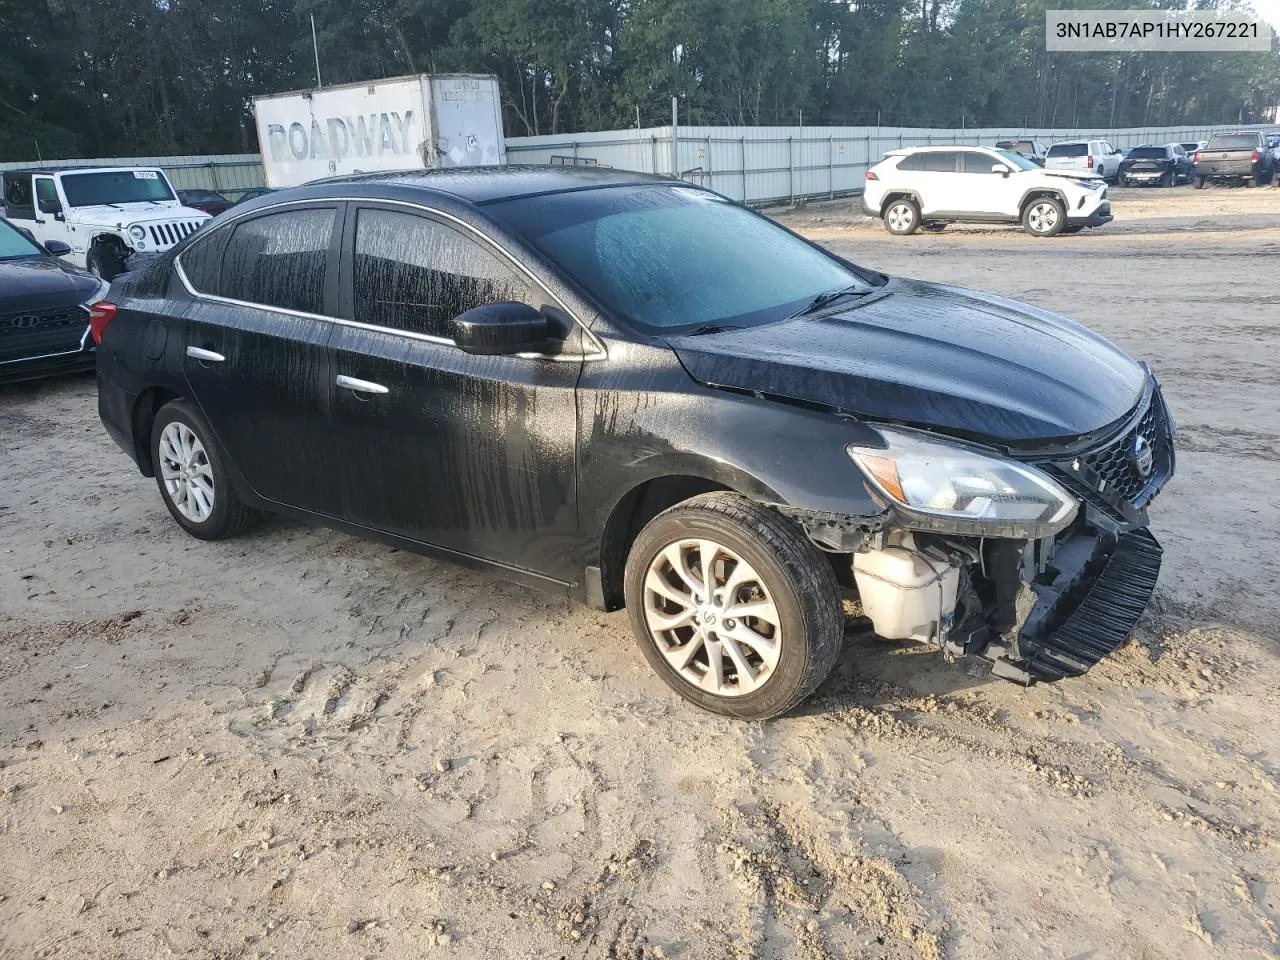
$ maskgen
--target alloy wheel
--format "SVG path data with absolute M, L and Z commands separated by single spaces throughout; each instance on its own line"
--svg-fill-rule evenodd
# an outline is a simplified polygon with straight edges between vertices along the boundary
M 914 214 L 911 208 L 904 204 L 895 204 L 889 208 L 887 217 L 889 225 L 894 231 L 907 231 L 911 226 L 914 219 Z
M 206 450 L 196 433 L 185 423 L 174 421 L 165 426 L 161 434 L 159 444 L 161 477 L 167 494 L 173 504 L 182 515 L 194 523 L 202 523 L 208 519 L 214 507 L 215 493 L 212 470 Z
M 1055 205 L 1047 202 L 1039 202 L 1032 207 L 1028 215 L 1028 222 L 1032 230 L 1037 233 L 1046 233 L 1054 229 L 1058 222 L 1059 216 L 1058 211 Z
M 680 539 L 661 549 L 651 561 L 644 579 L 644 616 L 655 646 L 683 680 L 706 692 L 725 697 L 741 696 L 762 688 L 777 668 L 783 641 L 780 614 L 760 574 L 736 552 L 710 539 Z

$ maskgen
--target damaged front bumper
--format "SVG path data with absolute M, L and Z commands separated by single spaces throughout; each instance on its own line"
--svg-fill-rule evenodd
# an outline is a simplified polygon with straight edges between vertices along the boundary
M 1102 436 L 1028 454 L 1025 458 L 1077 497 L 1081 508 L 1069 527 L 1039 541 L 997 536 L 970 536 L 926 526 L 890 505 L 876 517 L 844 518 L 784 509 L 803 526 L 815 544 L 833 555 L 839 569 L 849 564 L 843 582 L 856 589 L 864 612 L 882 637 L 922 641 L 936 647 L 948 657 L 974 656 L 990 661 L 994 675 L 1026 685 L 1081 675 L 1125 642 L 1151 600 L 1161 566 L 1162 548 L 1148 529 L 1146 507 L 1174 473 L 1173 421 L 1153 379 L 1128 419 Z

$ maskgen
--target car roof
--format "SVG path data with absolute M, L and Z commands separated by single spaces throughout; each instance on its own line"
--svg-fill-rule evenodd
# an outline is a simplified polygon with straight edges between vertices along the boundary
M 963 150 L 982 150 L 991 151 L 997 149 L 996 147 L 977 144 L 959 144 L 955 145 L 941 145 L 905 147 L 885 152 L 887 156 L 902 156 L 915 153 L 937 152 Z
M 446 194 L 474 204 L 482 204 L 521 197 L 615 186 L 650 184 L 678 184 L 683 182 L 667 177 L 602 167 L 535 165 L 510 165 L 503 166 L 463 167 L 356 174 L 315 181 L 305 186 L 315 188 L 338 184 L 382 185 Z
M 56 166 L 10 169 L 1 172 L 6 175 L 13 174 L 40 174 L 51 175 L 61 173 L 77 173 L 124 172 L 141 169 L 146 170 L 158 170 L 163 169 L 158 165 L 118 166 L 101 166 L 66 165 L 62 166 Z

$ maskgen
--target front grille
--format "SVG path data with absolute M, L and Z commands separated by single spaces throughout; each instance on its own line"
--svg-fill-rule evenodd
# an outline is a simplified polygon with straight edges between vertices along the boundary
M 27 311 L 0 316 L 0 363 L 52 354 L 73 351 L 80 347 L 88 321 L 88 312 L 79 306 L 42 311 Z
M 1137 512 L 1146 506 L 1173 473 L 1174 457 L 1170 423 L 1163 399 L 1157 389 L 1152 392 L 1145 410 L 1137 423 L 1119 437 L 1098 448 L 1065 461 L 1042 464 L 1074 494 L 1116 521 L 1132 523 Z M 1144 477 L 1138 466 L 1144 448 L 1151 453 L 1150 472 Z
M 148 228 L 153 243 L 158 247 L 166 248 L 172 246 L 197 229 L 203 221 L 193 220 L 191 221 L 176 221 L 164 223 L 150 224 Z

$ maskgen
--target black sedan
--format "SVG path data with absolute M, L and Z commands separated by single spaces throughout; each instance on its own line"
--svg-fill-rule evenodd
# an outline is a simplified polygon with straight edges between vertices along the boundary
M 279 192 L 242 205 L 112 287 L 111 302 L 97 308 L 99 408 L 107 431 L 157 485 L 172 518 L 194 537 L 217 540 L 246 530 L 263 510 L 314 521 L 470 564 L 610 611 L 626 606 L 643 653 L 667 684 L 698 705 L 738 718 L 770 718 L 807 697 L 833 668 L 844 636 L 843 595 L 854 590 L 878 634 L 928 643 L 948 656 L 983 656 L 997 675 L 1023 683 L 1081 674 L 1124 640 L 1152 594 L 1162 551 L 1147 529 L 1146 507 L 1173 472 L 1172 424 L 1151 371 L 1075 322 L 995 296 L 883 275 L 842 259 L 718 194 L 662 178 L 591 168 L 509 167 L 353 176 Z
M 1190 182 L 1194 171 L 1191 155 L 1187 153 L 1181 144 L 1171 143 L 1162 145 L 1141 145 L 1132 148 L 1121 162 L 1118 179 L 1119 185 L 1125 186 L 1141 184 L 1171 187 L 1180 182 Z
M 95 349 L 89 334 L 89 306 L 107 292 L 106 283 L 59 258 L 72 251 L 66 244 L 56 240 L 43 247 L 25 231 L 0 218 L 0 384 L 94 369 Z
M 204 189 L 177 190 L 178 197 L 184 206 L 200 210 L 213 216 L 220 214 L 234 205 L 232 201 L 216 191 Z

